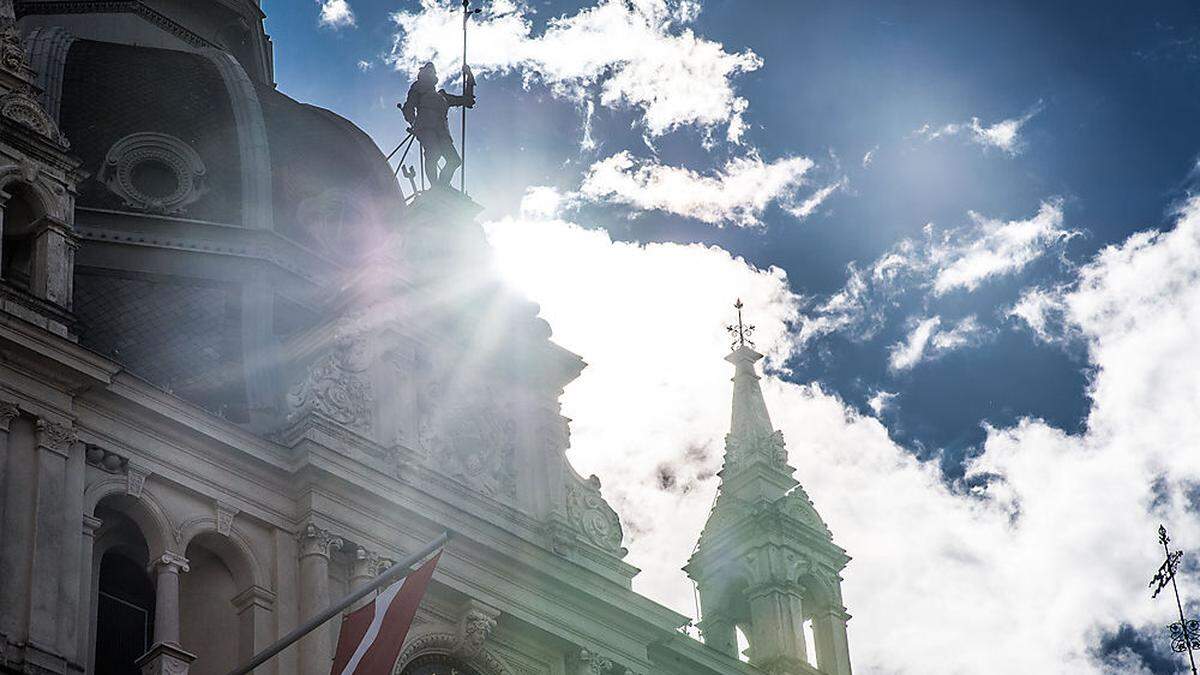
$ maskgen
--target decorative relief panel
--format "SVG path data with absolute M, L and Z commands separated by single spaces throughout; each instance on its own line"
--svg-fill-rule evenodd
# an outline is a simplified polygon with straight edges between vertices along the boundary
M 311 412 L 317 412 L 340 424 L 363 433 L 368 433 L 372 426 L 372 391 L 366 372 L 370 364 L 366 337 L 352 329 L 351 323 L 345 322 L 335 332 L 333 348 L 311 365 L 303 378 L 288 391 L 289 420 L 294 421 Z
M 206 166 L 200 157 L 187 143 L 170 135 L 151 132 L 140 132 L 125 137 L 115 143 L 107 154 L 99 175 L 100 180 L 129 207 L 160 214 L 179 213 L 206 193 Z
M 516 432 L 512 410 L 500 392 L 486 385 L 449 395 L 435 385 L 426 389 L 419 428 L 419 444 L 433 466 L 486 495 L 512 499 L 516 494 L 515 454 Z

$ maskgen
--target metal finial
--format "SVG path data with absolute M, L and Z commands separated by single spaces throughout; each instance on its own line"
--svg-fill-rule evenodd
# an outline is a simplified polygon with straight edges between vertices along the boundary
M 1188 654 L 1193 675 L 1197 675 L 1197 668 L 1193 651 L 1200 650 L 1200 621 L 1189 619 L 1185 616 L 1177 584 L 1176 576 L 1183 553 L 1182 551 L 1171 551 L 1168 545 L 1170 539 L 1164 526 L 1160 525 L 1158 532 L 1159 540 L 1164 550 L 1164 561 L 1148 585 L 1153 589 L 1152 598 L 1156 597 L 1169 584 L 1173 588 L 1180 620 L 1168 626 L 1173 651 Z
M 747 346 L 753 348 L 755 344 L 749 339 L 755 329 L 755 325 L 745 324 L 743 321 L 742 310 L 744 306 L 740 298 L 738 298 L 734 305 L 737 312 L 737 324 L 727 326 L 726 328 L 733 338 L 732 343 L 732 348 L 735 349 Z

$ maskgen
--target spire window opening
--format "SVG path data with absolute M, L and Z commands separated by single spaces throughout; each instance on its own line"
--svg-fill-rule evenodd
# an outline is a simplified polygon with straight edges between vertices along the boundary
M 3 236 L 0 242 L 0 277 L 11 285 L 30 291 L 33 268 L 34 248 L 33 224 L 37 219 L 37 212 L 34 205 L 24 193 L 24 189 L 18 189 L 3 207 Z
M 815 666 L 817 665 L 816 646 L 816 639 L 813 620 L 810 618 L 803 621 L 803 633 L 805 642 L 806 654 L 806 659 L 809 664 Z
M 737 626 L 735 629 L 738 659 L 743 662 L 749 662 L 749 641 L 745 633 L 741 627 Z

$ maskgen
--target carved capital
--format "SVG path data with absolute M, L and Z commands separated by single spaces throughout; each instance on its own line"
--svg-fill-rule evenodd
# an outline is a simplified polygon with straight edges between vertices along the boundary
M 151 569 L 157 573 L 170 573 L 177 574 L 190 571 L 189 563 L 188 559 L 181 555 L 170 551 L 166 551 L 156 559 L 151 562 Z
M 457 647 L 457 651 L 460 655 L 469 660 L 474 658 L 482 652 L 485 644 L 492 634 L 496 626 L 501 611 L 474 600 L 469 600 L 463 609 L 459 621 Z
M 300 545 L 300 556 L 305 557 L 313 555 L 319 555 L 328 559 L 332 550 L 340 550 L 343 546 L 343 539 L 333 535 L 327 530 L 310 523 L 306 525 L 303 531 L 299 534 L 298 538 Z
M 580 675 L 608 675 L 614 666 L 613 661 L 606 657 L 596 654 L 585 649 L 581 649 L 578 658 L 581 666 L 580 671 Z
M 8 431 L 11 420 L 20 415 L 20 410 L 19 405 L 13 402 L 0 400 L 0 431 Z
M 351 579 L 370 579 L 377 576 L 392 565 L 394 561 L 381 555 L 377 552 L 368 550 L 360 546 L 355 549 L 351 570 Z
M 82 532 L 85 537 L 94 537 L 97 530 L 102 526 L 103 520 L 87 514 L 82 515 Z
M 64 455 L 69 453 L 71 446 L 77 441 L 75 430 L 69 426 L 52 422 L 40 417 L 37 422 L 37 432 L 38 446 Z
M 262 609 L 269 611 L 273 609 L 276 598 L 276 594 L 269 590 L 258 586 L 250 586 L 249 588 L 235 596 L 231 601 L 236 611 L 240 614 L 251 608 Z

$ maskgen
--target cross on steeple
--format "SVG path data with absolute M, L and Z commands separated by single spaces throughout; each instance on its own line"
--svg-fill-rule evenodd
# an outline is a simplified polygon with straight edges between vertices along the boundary
M 732 348 L 735 349 L 748 346 L 754 349 L 754 343 L 749 339 L 755 329 L 754 325 L 744 323 L 742 313 L 743 303 L 739 297 L 735 302 L 734 306 L 737 311 L 737 325 L 728 325 L 726 328 L 733 338 L 732 343 Z

